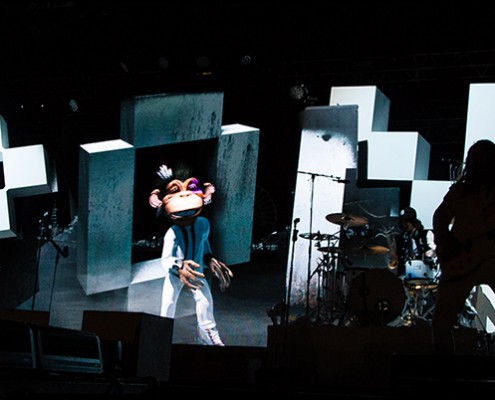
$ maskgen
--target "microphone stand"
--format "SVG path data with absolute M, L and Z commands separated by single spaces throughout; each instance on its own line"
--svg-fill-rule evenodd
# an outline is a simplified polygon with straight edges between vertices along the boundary
M 289 321 L 290 312 L 291 296 L 292 286 L 293 272 L 293 268 L 295 248 L 295 242 L 297 241 L 298 235 L 297 225 L 300 220 L 296 218 L 293 223 L 294 223 L 292 238 L 292 247 L 290 264 L 288 286 L 286 300 L 286 305 L 284 322 L 285 324 L 285 337 L 287 340 L 287 333 Z
M 309 229 L 310 237 L 309 235 L 308 258 L 307 278 L 306 297 L 306 315 L 309 315 L 309 304 L 310 290 L 311 270 L 312 248 L 312 236 L 313 214 L 314 192 L 314 186 L 315 178 L 316 174 L 311 173 L 311 186 L 310 209 Z
M 51 243 L 57 252 L 56 256 L 55 265 L 53 276 L 52 288 L 51 293 L 49 305 L 49 311 L 50 309 L 52 300 L 57 266 L 61 255 L 64 258 L 68 257 L 68 248 L 67 246 L 63 249 L 53 240 L 51 226 L 48 222 L 48 212 L 45 212 L 43 216 L 39 221 L 39 227 L 40 233 L 38 237 L 38 245 L 36 262 L 35 283 L 34 281 L 33 297 L 32 301 L 31 310 L 35 310 L 35 304 L 37 288 L 39 283 L 39 268 L 41 256 L 41 249 L 43 244 L 47 242 Z

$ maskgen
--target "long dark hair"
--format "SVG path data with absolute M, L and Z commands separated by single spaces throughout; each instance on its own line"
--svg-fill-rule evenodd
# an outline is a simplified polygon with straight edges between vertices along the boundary
M 466 157 L 465 164 L 461 180 L 464 183 L 465 191 L 469 193 L 477 193 L 483 185 L 490 191 L 495 187 L 495 143 L 487 139 L 482 139 L 475 142 L 469 149 Z

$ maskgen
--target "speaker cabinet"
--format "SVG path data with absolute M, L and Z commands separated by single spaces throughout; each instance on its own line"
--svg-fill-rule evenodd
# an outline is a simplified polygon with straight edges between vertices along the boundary
M 152 377 L 160 381 L 168 381 L 170 373 L 170 364 L 173 328 L 173 319 L 158 316 L 144 313 L 134 312 L 102 311 L 84 310 L 82 329 L 96 333 L 102 341 L 103 355 L 106 371 L 113 374 L 134 378 L 141 378 Z
M 4 370 L 7 369 L 33 369 L 37 368 L 35 343 L 33 330 L 29 324 L 25 322 L 0 319 L 0 330 L 1 334 L 0 347 L 0 368 Z
M 95 333 L 70 329 L 46 326 L 33 326 L 38 358 L 38 368 L 47 371 L 72 373 L 83 374 L 103 374 L 103 362 L 101 346 L 99 337 Z
M 0 308 L 0 318 L 6 320 L 17 321 L 24 322 L 32 324 L 48 326 L 49 324 L 50 314 L 48 311 L 30 310 L 22 310 L 14 309 Z

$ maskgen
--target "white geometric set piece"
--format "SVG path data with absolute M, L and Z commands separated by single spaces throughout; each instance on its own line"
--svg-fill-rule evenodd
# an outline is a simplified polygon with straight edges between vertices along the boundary
M 33 145 L 14 148 L 8 148 L 8 135 L 6 123 L 2 116 L 0 116 L 0 161 L 3 162 L 3 170 L 5 186 L 0 189 L 0 239 L 16 237 L 18 235 L 16 218 L 13 199 L 16 197 L 39 195 L 57 191 L 57 184 L 53 169 L 49 161 L 43 145 Z
M 376 86 L 364 86 L 360 87 L 332 87 L 331 92 L 330 105 L 354 104 L 358 105 L 358 138 L 360 142 L 367 141 L 368 149 L 367 180 L 412 181 L 411 206 L 416 207 L 412 200 L 419 199 L 415 192 L 419 185 L 414 185 L 414 181 L 423 181 L 428 180 L 430 148 L 429 143 L 417 132 L 387 132 L 390 102 Z M 432 213 L 440 201 L 445 191 L 445 182 L 432 182 L 427 186 L 431 191 L 427 198 L 427 202 L 418 207 L 418 216 L 429 229 Z
M 430 146 L 418 132 L 387 132 L 390 102 L 376 86 L 364 86 L 362 87 L 333 87 L 331 91 L 330 105 L 358 105 L 358 142 L 368 141 L 368 153 L 367 178 L 373 180 L 384 180 L 411 181 L 415 179 L 427 179 L 429 162 Z
M 368 141 L 368 179 L 408 181 L 412 182 L 410 205 L 417 210 L 419 218 L 427 229 L 431 229 L 432 215 L 452 181 L 428 181 L 430 146 L 418 132 L 387 132 L 389 109 L 389 100 L 374 86 L 357 87 L 332 87 L 331 92 L 330 105 L 358 104 L 358 141 Z M 477 140 L 485 138 L 495 140 L 495 84 L 470 84 L 464 151 L 464 159 L 470 146 Z

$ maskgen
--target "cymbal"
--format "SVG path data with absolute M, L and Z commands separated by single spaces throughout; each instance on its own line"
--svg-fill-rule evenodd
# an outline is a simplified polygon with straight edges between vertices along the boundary
M 299 234 L 299 237 L 306 239 L 309 239 L 319 241 L 329 240 L 335 238 L 335 235 L 333 235 L 317 232 L 319 233 L 303 233 Z
M 388 253 L 390 249 L 384 246 L 376 245 L 364 245 L 353 249 L 351 252 L 354 253 L 364 255 L 380 255 Z
M 322 247 L 318 247 L 317 250 L 321 252 L 328 253 L 341 253 L 342 251 L 342 249 L 338 247 L 332 246 L 326 246 Z
M 326 215 L 326 220 L 332 223 L 349 227 L 359 227 L 364 226 L 368 223 L 368 219 L 364 217 L 350 214 L 342 213 L 334 213 Z
M 391 251 L 390 250 L 390 249 L 384 246 L 378 245 L 371 245 L 373 246 L 368 246 L 368 249 L 374 254 L 385 254 Z

